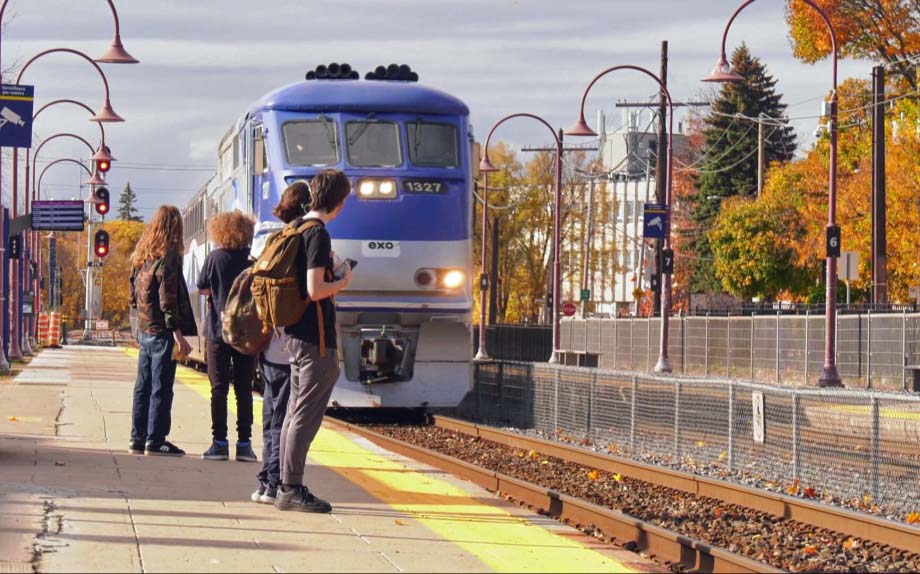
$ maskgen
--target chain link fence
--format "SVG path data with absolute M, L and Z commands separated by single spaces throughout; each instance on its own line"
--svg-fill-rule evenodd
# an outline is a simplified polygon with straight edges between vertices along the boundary
M 475 365 L 474 417 L 480 420 L 535 431 L 546 436 L 590 444 L 615 454 L 780 491 L 814 488 L 821 498 L 843 504 L 876 504 L 898 509 L 913 508 L 920 495 L 920 396 L 870 391 L 805 389 L 710 378 L 670 377 L 538 363 L 482 362 Z M 713 346 L 728 356 L 731 348 Z
M 669 352 L 673 372 L 686 375 L 715 376 L 791 386 L 813 386 L 817 384 L 824 362 L 825 319 L 823 315 L 778 315 L 772 316 L 704 316 L 672 317 Z M 915 389 L 914 376 L 920 369 L 920 314 L 896 313 L 870 313 L 837 316 L 836 356 L 839 374 L 847 387 L 894 391 Z M 564 354 L 562 363 L 576 365 L 596 365 L 601 369 L 652 372 L 658 357 L 660 318 L 633 318 L 629 319 L 566 319 L 561 322 L 560 347 Z

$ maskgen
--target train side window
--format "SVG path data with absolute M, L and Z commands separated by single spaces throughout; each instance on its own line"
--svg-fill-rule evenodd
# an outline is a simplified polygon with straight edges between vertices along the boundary
M 347 145 L 348 161 L 352 166 L 367 167 L 394 167 L 402 164 L 400 132 L 398 124 L 394 122 L 363 120 L 347 122 L 345 128 Z
M 336 123 L 323 117 L 319 120 L 293 121 L 285 123 L 282 128 L 287 161 L 288 165 L 301 166 L 325 166 L 339 163 L 339 143 Z
M 264 139 L 260 138 L 254 140 L 254 153 L 253 157 L 254 161 L 253 166 L 254 174 L 258 175 L 266 172 L 268 167 L 267 157 Z

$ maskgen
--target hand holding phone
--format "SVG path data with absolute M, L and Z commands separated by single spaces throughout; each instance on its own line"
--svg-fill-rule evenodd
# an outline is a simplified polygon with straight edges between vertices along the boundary
M 334 274 L 335 280 L 340 280 L 346 277 L 346 274 L 357 266 L 358 262 L 352 259 L 348 258 L 336 269 Z

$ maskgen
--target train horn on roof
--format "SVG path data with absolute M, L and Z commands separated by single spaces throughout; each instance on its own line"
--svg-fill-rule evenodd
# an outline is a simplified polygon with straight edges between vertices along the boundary
M 331 63 L 327 65 L 319 65 L 313 70 L 308 71 L 305 76 L 305 80 L 327 80 L 331 79 L 356 80 L 360 78 L 360 74 L 347 63 Z
M 369 80 L 392 81 L 417 82 L 419 77 L 417 73 L 413 72 L 408 65 L 391 64 L 388 66 L 377 66 L 373 72 L 369 72 L 365 75 L 365 79 Z

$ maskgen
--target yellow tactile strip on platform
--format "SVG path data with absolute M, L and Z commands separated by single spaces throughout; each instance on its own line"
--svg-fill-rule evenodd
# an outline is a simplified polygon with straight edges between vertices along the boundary
M 497 572 L 635 572 L 623 564 L 572 539 L 559 535 L 512 514 L 501 508 L 476 499 L 458 486 L 432 475 L 416 472 L 382 454 L 364 447 L 344 434 L 324 427 L 315 438 L 310 458 L 334 471 L 399 512 L 405 513 L 438 535 L 462 548 Z M 191 369 L 180 367 L 176 378 L 205 399 L 210 399 L 210 387 L 207 377 Z M 261 401 L 254 402 L 254 420 L 261 420 Z M 234 409 L 235 401 L 228 400 L 230 409 Z M 399 502 L 391 502 L 397 492 Z

